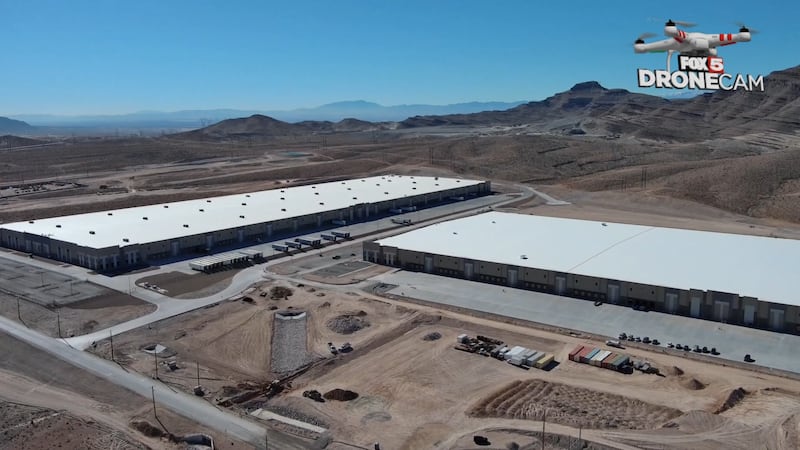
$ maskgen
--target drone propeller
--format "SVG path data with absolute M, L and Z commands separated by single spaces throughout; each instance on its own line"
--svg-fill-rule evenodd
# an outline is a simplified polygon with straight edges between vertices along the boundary
M 674 21 L 670 19 L 666 22 L 665 26 L 681 26 L 685 28 L 691 28 L 696 26 L 697 24 L 692 22 L 680 21 Z
M 736 22 L 736 25 L 740 27 L 739 33 L 740 32 L 748 32 L 751 34 L 758 34 L 760 30 L 753 29 L 746 26 L 745 23 L 741 22 Z
M 637 44 L 643 44 L 645 39 L 651 38 L 656 36 L 656 34 L 647 32 L 642 34 L 638 36 L 635 42 Z

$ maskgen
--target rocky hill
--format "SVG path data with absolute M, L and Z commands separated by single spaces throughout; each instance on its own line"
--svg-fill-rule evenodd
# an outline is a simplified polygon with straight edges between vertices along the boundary
M 338 122 L 320 121 L 306 121 L 294 123 L 288 123 L 266 116 L 257 114 L 246 118 L 228 119 L 198 130 L 172 135 L 185 139 L 207 140 L 226 139 L 261 138 L 314 135 L 315 134 L 341 132 L 354 132 L 376 130 L 386 128 L 385 124 L 367 122 L 351 118 L 342 120 Z
M 711 138 L 739 136 L 758 132 L 789 133 L 800 128 L 800 66 L 775 72 L 765 77 L 765 92 L 719 91 L 687 99 L 668 100 L 660 97 L 634 93 L 621 89 L 608 89 L 593 81 L 577 84 L 569 90 L 540 101 L 531 102 L 503 111 L 491 111 L 478 113 L 437 116 L 417 116 L 401 121 L 399 128 L 410 128 L 448 126 L 500 126 L 511 127 L 525 125 L 529 131 L 563 134 L 584 134 L 621 135 L 675 142 L 705 140 Z
M 23 121 L 16 120 L 5 117 L 0 117 L 0 134 L 26 134 L 31 133 L 35 131 L 35 127 L 34 127 Z

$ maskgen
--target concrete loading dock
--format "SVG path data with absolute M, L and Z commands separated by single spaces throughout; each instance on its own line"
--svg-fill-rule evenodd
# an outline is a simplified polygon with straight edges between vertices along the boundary
M 363 256 L 365 260 L 416 271 L 608 303 L 778 331 L 800 334 L 800 300 L 793 282 L 795 262 L 800 260 L 800 241 L 761 237 L 491 212 L 462 219 L 441 223 L 363 245 Z
M 388 175 L 202 199 L 11 223 L 0 225 L 0 246 L 41 256 L 100 271 L 122 271 L 147 266 L 152 262 L 211 253 L 215 250 L 229 250 L 268 240 L 292 238 L 317 230 L 325 230 L 334 225 L 369 221 L 389 214 L 390 209 L 405 207 L 426 208 L 446 203 L 454 195 L 476 196 L 490 194 L 491 182 L 448 178 Z M 347 238 L 333 231 L 332 236 Z

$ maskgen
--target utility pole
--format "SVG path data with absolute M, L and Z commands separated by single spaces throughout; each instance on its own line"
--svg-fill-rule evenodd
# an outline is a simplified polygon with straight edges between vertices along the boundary
M 196 361 L 196 366 L 197 382 L 197 386 L 200 386 L 200 376 L 199 361 Z
M 542 450 L 546 449 L 545 448 L 545 434 L 546 414 L 546 408 L 543 412 L 542 425 L 542 431 L 541 446 Z
M 21 323 L 22 322 L 21 315 L 20 303 L 20 299 L 18 298 L 16 299 L 17 303 L 18 315 L 18 319 Z
M 114 357 L 113 340 L 113 335 L 112 330 L 109 330 L 110 339 L 111 353 L 111 360 L 114 361 Z
M 158 365 L 157 354 L 154 350 L 153 355 L 154 355 L 155 371 L 155 379 L 159 379 L 158 376 Z
M 57 307 L 56 310 L 57 316 L 57 320 L 58 334 L 59 338 L 62 338 L 61 324 L 60 321 L 60 308 Z
M 158 420 L 156 405 L 154 390 L 154 386 L 151 386 L 152 399 L 153 405 L 154 417 L 155 415 L 156 420 L 160 422 L 159 418 Z

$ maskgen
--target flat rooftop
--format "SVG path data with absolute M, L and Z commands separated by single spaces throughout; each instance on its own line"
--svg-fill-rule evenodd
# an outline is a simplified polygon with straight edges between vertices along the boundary
M 375 203 L 479 184 L 484 181 L 435 177 L 388 175 L 247 193 L 74 215 L 3 224 L 0 228 L 38 235 L 97 249 L 177 239 L 182 237 L 337 210 L 364 203 Z
M 796 240 L 580 220 L 494 212 L 490 212 L 461 219 L 440 223 L 377 241 L 380 245 L 427 253 L 533 268 L 688 290 L 696 289 L 738 294 L 776 303 L 800 306 L 800 297 L 793 281 L 800 256 L 800 241 Z

